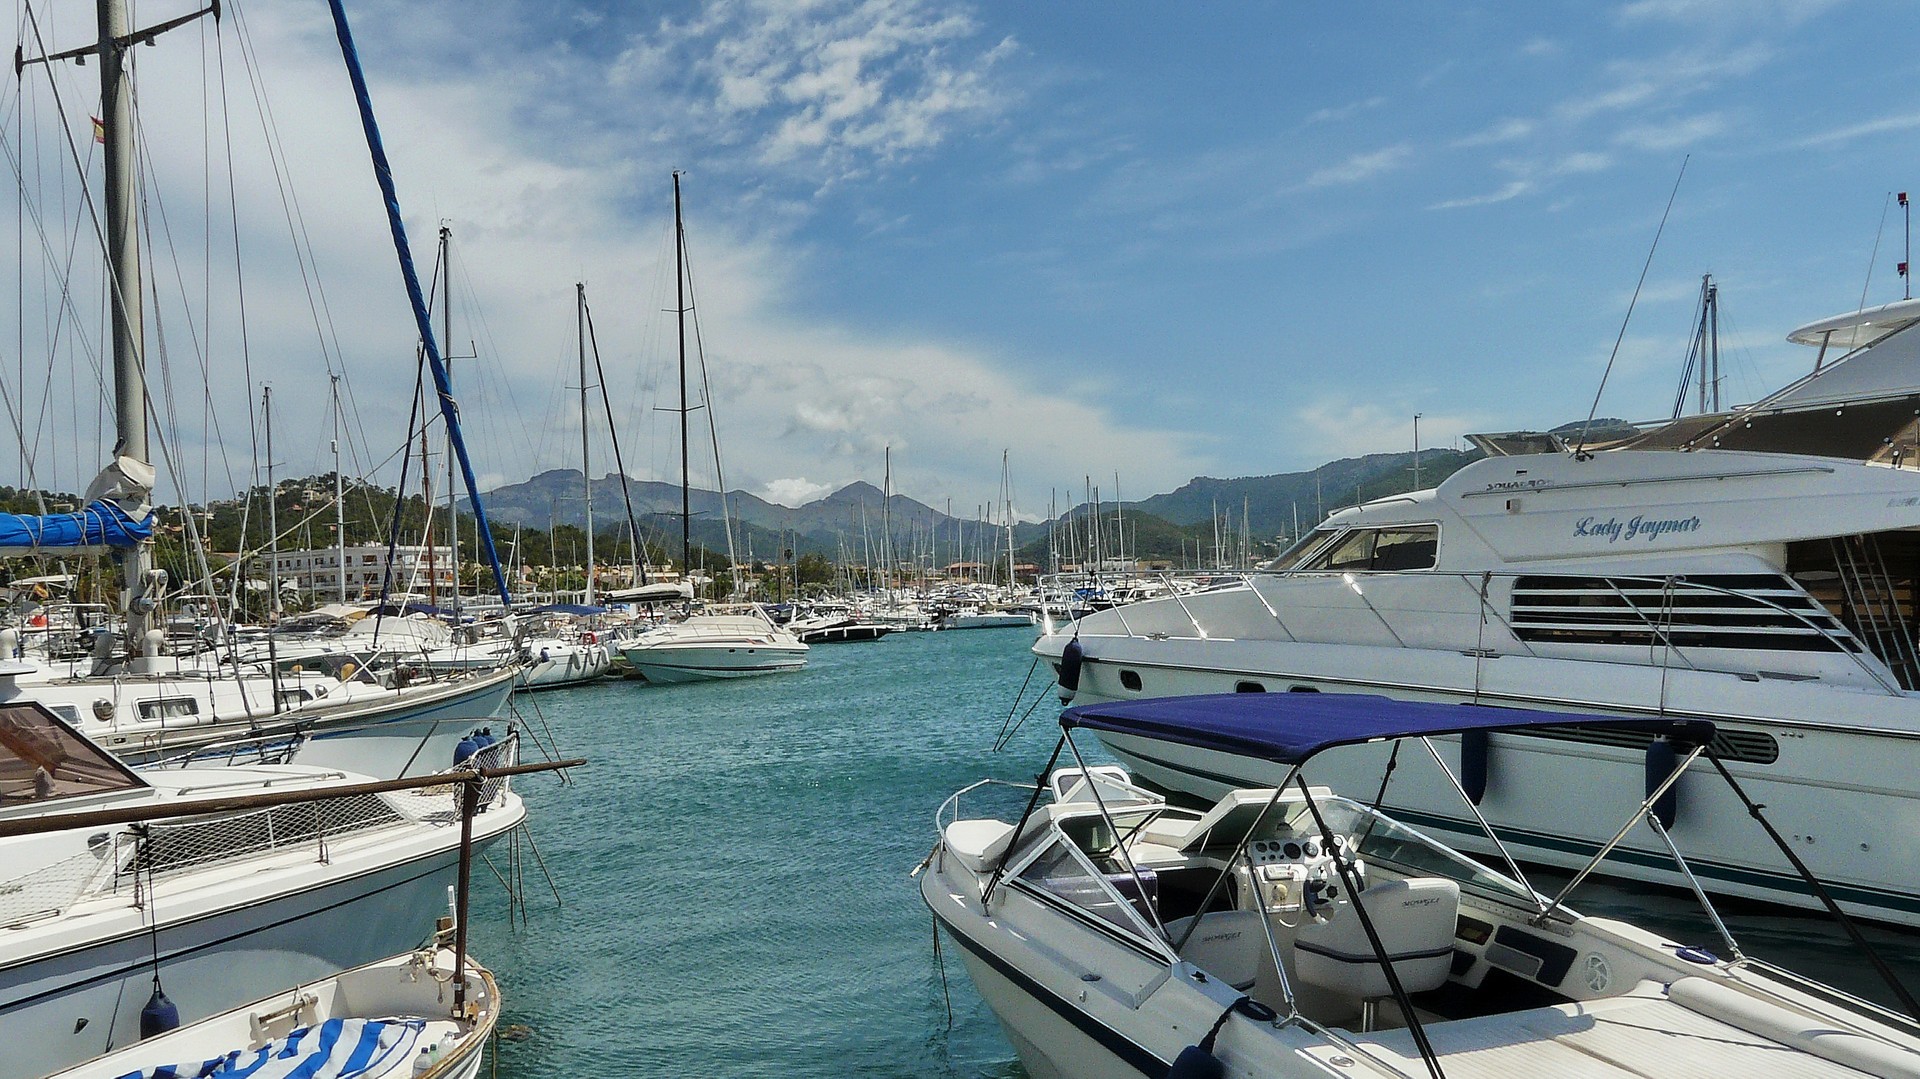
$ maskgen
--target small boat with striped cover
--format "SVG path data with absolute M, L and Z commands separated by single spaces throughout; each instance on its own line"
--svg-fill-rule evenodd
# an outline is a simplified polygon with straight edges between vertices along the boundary
M 500 993 L 490 972 L 470 959 L 459 964 L 452 942 L 452 919 L 444 919 L 435 941 L 428 948 L 361 966 L 143 1040 L 59 1073 L 50 1079 L 286 1079 L 313 1076 L 346 1079 L 470 1079 L 479 1074 L 500 1010 Z M 456 966 L 465 967 L 457 981 Z

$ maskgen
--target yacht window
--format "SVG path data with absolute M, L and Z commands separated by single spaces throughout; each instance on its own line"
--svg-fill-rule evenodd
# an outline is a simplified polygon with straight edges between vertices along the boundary
M 139 701 L 137 707 L 142 719 L 190 718 L 199 716 L 198 702 L 189 696 Z
M 1241 681 L 1236 683 L 1235 688 L 1235 693 L 1266 693 L 1266 687 L 1262 683 L 1255 681 Z
M 1369 571 L 1399 571 L 1429 569 L 1436 564 L 1439 529 L 1437 525 L 1413 525 L 1374 529 L 1353 529 L 1336 544 L 1302 563 L 1302 570 L 1321 572 Z
M 1370 569 L 1377 531 L 1370 529 L 1358 529 L 1352 531 L 1337 544 L 1304 564 L 1304 569 L 1333 572 Z
M 28 703 L 0 706 L 0 806 L 31 801 L 36 802 L 115 790 L 140 788 L 145 785 L 128 770 L 43 709 Z
M 1382 530 L 1376 543 L 1372 568 L 1378 570 L 1407 570 L 1430 569 L 1435 565 L 1437 553 L 1438 526 L 1415 526 L 1410 528 Z
M 1123 687 L 1128 690 L 1137 691 L 1142 688 L 1142 681 L 1138 672 L 1132 670 L 1124 669 L 1120 673 L 1120 680 Z
M 1285 572 L 1300 564 L 1306 557 L 1332 540 L 1338 533 L 1339 529 L 1321 529 L 1309 532 L 1279 556 L 1262 567 L 1265 571 L 1278 573 Z

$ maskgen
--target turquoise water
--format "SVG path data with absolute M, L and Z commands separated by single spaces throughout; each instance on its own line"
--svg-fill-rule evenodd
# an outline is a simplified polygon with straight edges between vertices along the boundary
M 947 794 L 978 778 L 1031 779 L 1056 738 L 1055 711 L 1042 704 L 998 755 L 991 748 L 1032 662 L 1026 630 L 896 634 L 876 643 L 818 646 L 801 673 L 663 688 L 616 681 L 517 699 L 522 715 L 547 725 L 565 753 L 592 758 L 566 789 L 549 779 L 523 782 L 535 839 L 564 899 L 559 906 L 523 846 L 529 908 L 525 925 L 509 924 L 504 891 L 484 868 L 476 895 L 474 953 L 500 976 L 506 1021 L 533 1028 L 528 1040 L 501 1044 L 499 1074 L 514 1079 L 558 1075 L 1003 1078 L 1025 1075 L 949 944 L 944 963 L 952 1020 L 932 947 L 930 919 L 908 874 L 933 844 L 933 813 Z M 1748 952 L 1874 997 L 1887 997 L 1857 953 L 1824 918 L 1738 908 L 1725 912 Z M 1572 905 L 1585 912 L 1623 917 L 1718 949 L 1710 926 L 1688 898 L 1589 882 Z M 1912 985 L 1920 982 L 1920 936 L 1874 929 L 1869 933 Z
M 950 1030 L 928 915 L 908 874 L 932 846 L 934 810 L 949 793 L 985 774 L 1014 779 L 1041 767 L 1056 729 L 1043 706 L 1004 753 L 992 754 L 991 743 L 1032 660 L 1027 630 L 895 634 L 877 642 L 816 646 L 804 671 L 755 679 L 660 687 L 622 681 L 544 693 L 519 706 L 543 716 L 564 751 L 592 758 L 570 788 L 526 782 L 534 838 L 565 899 L 558 908 L 535 867 L 528 866 L 529 923 L 510 928 L 502 889 L 490 877 L 476 894 L 474 954 L 499 974 L 507 1021 L 533 1027 L 529 1040 L 501 1045 L 502 1076 L 620 1075 L 1005 1077 L 1024 1074 L 950 948 L 945 961 L 954 1017 Z

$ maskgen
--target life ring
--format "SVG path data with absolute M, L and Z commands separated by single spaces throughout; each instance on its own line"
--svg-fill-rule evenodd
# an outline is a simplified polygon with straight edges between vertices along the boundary
M 581 639 L 584 643 L 589 645 L 598 643 L 597 636 L 594 632 L 589 631 L 582 634 Z

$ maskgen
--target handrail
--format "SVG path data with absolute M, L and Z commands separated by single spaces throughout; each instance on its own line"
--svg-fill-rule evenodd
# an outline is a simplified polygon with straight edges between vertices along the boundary
M 1038 784 L 991 778 L 983 778 L 955 792 L 942 802 L 936 810 L 934 823 L 936 836 L 944 835 L 945 825 L 959 820 L 960 801 L 963 796 L 977 790 L 990 786 L 1001 786 L 1028 791 L 1034 791 L 1040 789 Z M 951 808 L 951 817 L 947 815 Z

